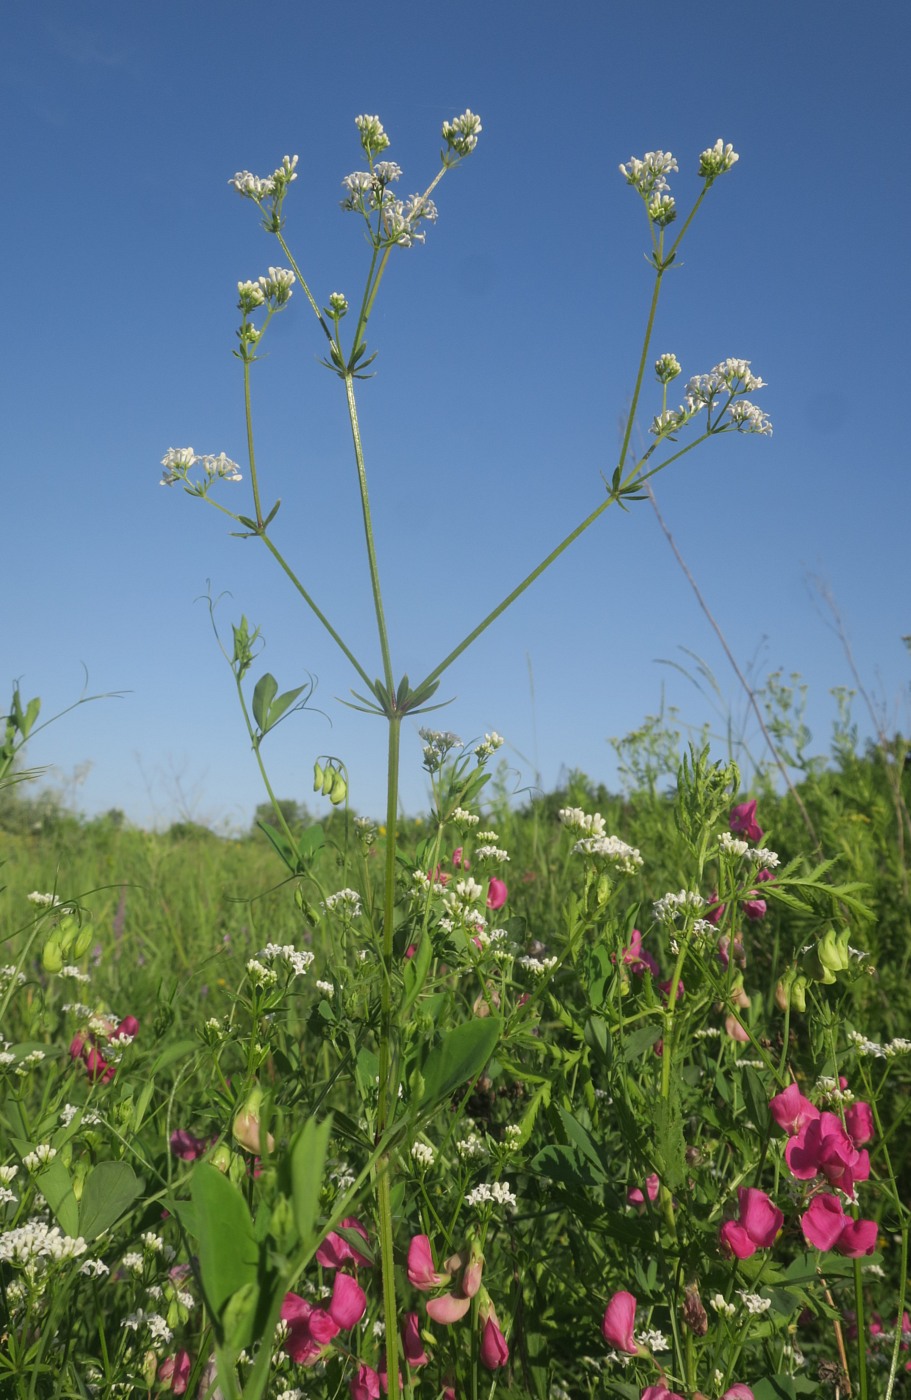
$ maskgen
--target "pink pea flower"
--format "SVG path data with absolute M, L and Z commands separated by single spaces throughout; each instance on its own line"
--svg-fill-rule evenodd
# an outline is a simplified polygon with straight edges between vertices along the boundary
M 496 877 L 491 877 L 488 886 L 487 907 L 492 910 L 498 910 L 506 903 L 508 896 L 508 890 L 506 884 L 501 880 Z
M 606 1308 L 602 1324 L 602 1333 L 608 1344 L 618 1351 L 633 1355 L 638 1355 L 639 1349 L 634 1337 L 634 1326 L 637 1303 L 635 1297 L 627 1291 L 619 1291 L 612 1296 Z
M 282 1347 L 295 1363 L 310 1366 L 317 1362 L 328 1345 L 341 1329 L 328 1312 L 320 1308 L 315 1308 L 299 1295 L 288 1293 L 284 1299 L 281 1310 L 281 1317 L 288 1325 L 288 1331 Z
M 745 803 L 733 806 L 729 816 L 729 826 L 732 833 L 742 833 L 748 840 L 759 841 L 763 835 L 763 829 L 759 827 L 756 818 L 757 800 L 752 800 Z
M 419 1318 L 417 1312 L 408 1312 L 405 1317 L 402 1332 L 403 1350 L 407 1364 L 413 1368 L 417 1368 L 428 1363 L 430 1359 L 425 1349 L 420 1335 Z
M 764 918 L 767 912 L 767 904 L 765 900 L 758 897 L 758 891 L 751 891 L 750 898 L 742 902 L 741 907 L 746 917 L 752 921 L 758 921 Z
M 412 1285 L 422 1291 L 427 1292 L 449 1281 L 449 1274 L 437 1272 L 434 1266 L 430 1242 L 426 1235 L 416 1235 L 410 1241 L 407 1264 L 407 1274 Z
M 868 1103 L 860 1101 L 849 1104 L 845 1109 L 845 1126 L 855 1146 L 859 1148 L 871 1141 L 874 1135 L 874 1126 L 872 1110 Z
M 129 1015 L 122 1019 L 115 1029 L 111 1038 L 115 1039 L 122 1036 L 128 1036 L 135 1039 L 139 1032 L 139 1021 L 133 1016 Z
M 493 1305 L 488 1302 L 486 1309 L 482 1304 L 480 1315 L 483 1326 L 480 1348 L 480 1360 L 487 1370 L 496 1370 L 505 1366 L 509 1359 L 509 1349 L 501 1329 Z
M 428 1300 L 426 1307 L 427 1314 L 435 1321 L 443 1325 L 451 1325 L 460 1320 L 468 1311 L 472 1300 L 466 1296 L 458 1296 L 453 1293 L 449 1292 Z
M 722 1400 L 754 1400 L 754 1395 L 752 1390 L 746 1385 L 742 1383 L 736 1383 L 724 1393 Z
M 328 1311 L 331 1318 L 339 1330 L 349 1330 L 359 1322 L 366 1311 L 367 1299 L 363 1289 L 352 1276 L 339 1272 L 335 1277 L 332 1295 Z
M 176 1395 L 182 1395 L 186 1392 L 192 1363 L 188 1351 L 180 1349 L 175 1355 L 165 1359 L 159 1366 L 157 1376 L 158 1384 Z
M 649 1200 L 653 1202 L 657 1197 L 660 1183 L 657 1173 L 652 1173 L 647 1177 L 645 1185 L 645 1193 L 641 1188 L 635 1187 L 629 1189 L 626 1196 L 627 1202 L 631 1205 L 644 1205 L 646 1193 Z
M 204 1155 L 210 1144 L 210 1140 L 198 1138 L 187 1129 L 178 1129 L 171 1133 L 169 1144 L 171 1153 L 181 1160 L 188 1161 L 196 1160 Z
M 811 1102 L 802 1095 L 796 1083 L 792 1083 L 785 1089 L 771 1099 L 769 1108 L 777 1124 L 792 1137 L 798 1134 L 806 1123 L 820 1116 L 819 1111 Z
M 463 857 L 463 846 L 455 848 L 452 854 L 452 863 L 454 867 L 466 870 L 470 870 L 471 866 L 469 861 Z
M 856 1148 L 837 1115 L 824 1111 L 819 1117 L 806 1122 L 796 1136 L 791 1137 L 785 1149 L 786 1162 L 793 1175 L 800 1180 L 808 1180 L 819 1174 L 824 1174 L 830 1185 L 853 1197 L 855 1182 L 869 1178 L 869 1157 L 867 1152 Z
M 740 1187 L 738 1191 L 739 1219 L 725 1222 L 720 1231 L 721 1243 L 726 1252 L 741 1260 L 752 1257 L 757 1248 L 767 1248 L 773 1243 L 783 1223 L 783 1214 L 772 1202 L 766 1193 L 758 1189 Z
M 708 906 L 715 906 L 709 908 L 705 914 L 705 918 L 713 924 L 717 925 L 722 919 L 726 909 L 726 904 L 718 904 L 718 890 L 712 890 L 708 902 Z
M 725 1030 L 727 1035 L 731 1038 L 741 1043 L 749 1043 L 750 1037 L 748 1032 L 737 1017 L 732 1012 L 725 1017 Z
M 849 1216 L 835 1245 L 836 1251 L 849 1258 L 856 1258 L 873 1253 L 877 1247 L 878 1227 L 875 1221 L 861 1219 L 855 1220 Z
M 631 932 L 629 945 L 622 954 L 622 961 L 624 965 L 628 965 L 633 973 L 641 976 L 647 969 L 654 977 L 659 975 L 659 967 L 653 956 L 647 951 L 642 948 L 642 935 L 640 931 L 634 928 Z M 612 962 L 616 958 L 612 954 Z
M 801 1228 L 808 1243 L 819 1250 L 827 1251 L 833 1248 L 841 1233 L 845 1223 L 845 1217 L 841 1199 L 828 1193 L 815 1196 L 801 1218 Z
M 646 1387 L 641 1393 L 641 1400 L 685 1400 L 678 1392 L 673 1392 L 669 1390 L 662 1380 L 654 1385 Z
M 323 1268 L 337 1268 L 346 1262 L 352 1261 L 357 1265 L 370 1266 L 371 1261 L 353 1247 L 342 1237 L 334 1232 L 330 1232 L 315 1253 L 317 1260 Z M 342 1221 L 343 1228 L 355 1231 L 366 1241 L 368 1240 L 367 1232 L 356 1218 L 348 1217 Z
M 381 1391 L 379 1374 L 363 1362 L 359 1367 L 355 1376 L 350 1380 L 349 1387 L 352 1400 L 378 1400 Z

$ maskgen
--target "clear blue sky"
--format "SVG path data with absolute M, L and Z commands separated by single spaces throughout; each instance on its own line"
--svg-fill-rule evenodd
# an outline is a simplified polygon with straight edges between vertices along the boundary
M 286 201 L 287 236 L 318 297 L 360 289 L 366 251 L 356 217 L 338 210 L 343 175 L 363 166 L 353 116 L 379 113 L 410 194 L 436 172 L 440 122 L 471 107 L 485 124 L 477 153 L 443 183 L 426 245 L 395 255 L 371 328 L 377 376 L 361 387 L 362 422 L 396 668 L 415 677 L 432 666 L 599 500 L 616 455 L 650 295 L 646 220 L 617 163 L 661 147 L 679 158 L 674 194 L 688 208 L 698 153 L 720 136 L 740 153 L 739 165 L 714 188 L 664 289 L 653 350 L 676 352 L 688 376 L 730 356 L 747 358 L 769 385 L 756 399 L 773 419 L 774 437 L 722 437 L 656 481 L 665 517 L 741 665 L 805 676 L 817 752 L 828 748 L 834 686 L 851 683 L 846 659 L 809 580 L 819 576 L 839 605 L 863 678 L 885 707 L 889 727 L 909 730 L 909 521 L 907 342 L 911 8 L 895 3 L 770 3 L 695 17 L 675 3 L 496 1 L 464 9 L 420 3 L 131 3 L 6 0 L 0 25 L 0 82 L 7 175 L 2 237 L 7 281 L 3 399 L 0 683 L 16 677 L 52 711 L 89 689 L 130 693 L 75 711 L 32 745 L 30 762 L 92 766 L 74 799 L 88 813 L 119 805 L 135 822 L 169 822 L 182 807 L 199 820 L 245 826 L 262 793 L 202 596 L 210 579 L 224 630 L 244 611 L 269 643 L 263 661 L 285 687 L 318 676 L 317 713 L 292 718 L 266 747 L 280 795 L 309 800 L 313 757 L 332 751 L 350 764 L 354 806 L 377 816 L 383 808 L 383 726 L 336 703 L 356 680 L 256 542 L 232 539 L 218 514 L 159 482 L 161 455 L 173 445 L 245 459 L 240 367 L 232 355 L 237 281 L 262 274 L 280 252 L 226 181 L 238 168 L 268 175 L 285 153 L 300 153 L 299 178 Z M 607 515 L 447 676 L 440 694 L 457 698 L 431 721 L 471 738 L 497 728 L 521 783 L 554 787 L 565 764 L 612 783 L 610 736 L 626 734 L 667 700 L 693 725 L 714 716 L 702 695 L 660 659 L 706 658 L 739 725 L 745 709 L 736 681 L 647 504 Z M 274 535 L 341 632 L 379 674 L 341 385 L 317 366 L 321 335 L 301 295 L 275 324 L 254 381 L 263 494 L 284 500 Z M 406 731 L 403 799 L 409 812 L 424 806 L 417 722 Z M 658 404 L 646 396 L 642 428 Z

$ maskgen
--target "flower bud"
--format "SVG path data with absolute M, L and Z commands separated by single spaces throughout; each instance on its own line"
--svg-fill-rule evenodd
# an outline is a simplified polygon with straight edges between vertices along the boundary
M 62 948 L 56 934 L 51 934 L 44 946 L 42 953 L 42 964 L 45 970 L 50 973 L 57 973 L 62 969 L 64 961 Z
M 319 762 L 314 762 L 314 773 L 313 792 L 322 792 L 324 781 L 324 771 Z
M 237 1143 L 252 1153 L 261 1154 L 263 1149 L 260 1119 L 260 1111 L 264 1091 L 256 1084 L 250 1091 L 244 1103 L 235 1115 L 232 1124 L 232 1136 Z M 270 1134 L 266 1134 L 265 1145 L 270 1154 L 274 1149 L 274 1137 Z
M 347 795 L 348 786 L 346 781 L 341 772 L 337 770 L 332 770 L 333 774 L 328 795 L 332 804 L 336 806 L 344 802 Z

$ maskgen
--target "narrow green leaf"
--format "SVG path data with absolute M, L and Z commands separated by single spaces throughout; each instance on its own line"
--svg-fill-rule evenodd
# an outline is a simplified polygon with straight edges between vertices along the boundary
M 399 1010 L 402 1016 L 409 1010 L 418 996 L 425 982 L 432 956 L 432 940 L 426 932 L 421 938 L 416 952 L 412 958 L 404 960 L 403 975 L 404 988 Z
M 88 1175 L 85 1182 L 79 1210 L 79 1232 L 88 1242 L 95 1239 L 109 1229 L 127 1212 L 142 1191 L 142 1182 L 127 1162 L 119 1161 L 109 1161 L 97 1164 Z
M 289 708 L 303 691 L 309 688 L 306 684 L 285 692 L 276 699 L 269 709 L 267 717 L 267 729 L 273 729 Z

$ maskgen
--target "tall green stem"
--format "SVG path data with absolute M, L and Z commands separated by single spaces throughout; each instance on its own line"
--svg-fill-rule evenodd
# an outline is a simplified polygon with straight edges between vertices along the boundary
M 381 1010 L 378 1055 L 379 1096 L 377 1116 L 377 1137 L 382 1138 L 389 1125 L 391 1106 L 395 1101 L 391 1071 L 392 1059 L 392 967 L 395 897 L 397 814 L 401 715 L 394 714 L 389 717 L 382 965 Z M 386 1151 L 377 1163 L 377 1193 L 388 1384 L 390 1400 L 398 1400 L 399 1385 L 397 1308 L 393 1251 L 394 1247 L 391 1190 L 392 1156 Z

